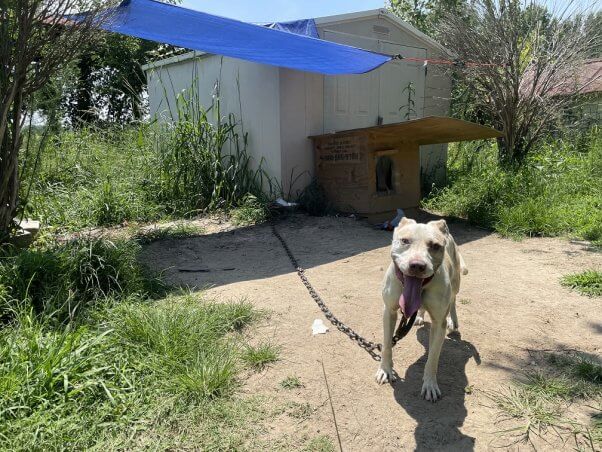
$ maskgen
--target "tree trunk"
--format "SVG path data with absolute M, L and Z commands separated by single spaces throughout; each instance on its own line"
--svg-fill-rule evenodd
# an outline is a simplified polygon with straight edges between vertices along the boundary
M 15 157 L 11 165 L 6 165 L 12 167 L 3 177 L 7 177 L 7 189 L 0 192 L 0 241 L 6 238 L 9 234 L 13 227 L 13 219 L 15 215 L 17 207 L 18 179 L 18 166 Z

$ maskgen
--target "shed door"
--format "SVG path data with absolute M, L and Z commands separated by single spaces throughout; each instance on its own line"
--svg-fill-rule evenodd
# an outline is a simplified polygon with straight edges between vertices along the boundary
M 387 63 L 377 70 L 380 72 L 379 103 L 379 114 L 383 119 L 383 125 L 423 117 L 424 109 L 425 80 L 426 76 L 423 62 L 412 62 L 400 60 L 395 60 Z M 389 54 L 400 54 L 405 57 L 426 58 L 426 50 L 381 41 L 381 52 Z
M 373 126 L 378 115 L 379 87 L 379 71 L 372 71 L 366 74 L 339 76 L 324 76 L 324 133 L 343 130 Z M 324 39 L 330 41 L 362 48 L 374 51 L 379 51 L 379 42 L 373 39 L 325 30 Z
M 424 100 L 425 72 L 422 63 L 396 61 L 387 63 L 380 68 L 366 74 L 341 76 L 324 76 L 324 133 L 378 125 L 378 118 L 381 117 L 384 124 L 392 123 L 423 116 Z M 409 47 L 360 36 L 325 30 L 323 39 L 378 52 L 422 58 L 426 58 L 426 49 Z M 410 95 L 411 104 L 408 110 L 408 95 Z M 413 86 L 408 86 L 411 81 Z

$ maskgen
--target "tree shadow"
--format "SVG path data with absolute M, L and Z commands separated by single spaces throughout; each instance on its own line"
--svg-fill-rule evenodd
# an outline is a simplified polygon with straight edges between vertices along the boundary
M 475 438 L 463 434 L 460 429 L 467 415 L 467 410 L 465 406 L 465 394 L 470 391 L 465 370 L 466 365 L 472 357 L 480 365 L 480 356 L 473 344 L 461 339 L 460 333 L 452 333 L 444 342 L 439 364 L 438 383 L 443 395 L 442 399 L 435 403 L 424 400 L 421 395 L 423 371 L 427 358 L 427 352 L 429 328 L 423 327 L 417 330 L 417 339 L 425 348 L 424 355 L 408 367 L 403 378 L 398 380 L 392 384 L 395 400 L 406 412 L 416 420 L 417 425 L 414 433 L 417 451 L 438 450 L 459 450 L 463 451 L 474 450 Z

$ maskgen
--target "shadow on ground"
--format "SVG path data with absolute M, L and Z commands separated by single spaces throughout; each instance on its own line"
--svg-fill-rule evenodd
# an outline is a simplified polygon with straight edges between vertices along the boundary
M 395 399 L 400 406 L 416 421 L 417 425 L 414 433 L 418 451 L 435 450 L 455 450 L 468 451 L 474 449 L 475 438 L 463 434 L 460 429 L 467 415 L 467 410 L 465 406 L 465 394 L 470 390 L 465 370 L 466 365 L 470 359 L 474 359 L 480 364 L 479 353 L 472 343 L 461 339 L 460 333 L 455 333 L 445 339 L 441 355 L 438 374 L 438 383 L 442 393 L 442 399 L 435 403 L 429 402 L 420 397 L 424 367 L 427 359 L 429 328 L 424 326 L 417 330 L 417 340 L 425 347 L 424 355 L 408 367 L 403 378 L 399 379 L 392 384 Z M 403 366 L 400 362 L 397 367 Z
M 263 279 L 293 272 L 292 265 L 279 242 L 274 236 L 269 225 L 265 224 L 228 231 L 186 238 L 155 241 L 144 248 L 141 259 L 154 270 L 163 271 L 171 283 L 196 288 L 226 285 L 236 282 Z M 378 230 L 366 221 L 340 217 L 310 217 L 299 213 L 277 222 L 277 228 L 288 244 L 301 266 L 308 269 L 382 248 L 385 263 L 391 238 L 391 232 Z M 459 245 L 490 235 L 490 231 L 469 227 L 462 223 L 462 228 L 455 228 L 456 222 L 450 220 L 450 229 Z M 440 218 L 423 211 L 417 211 L 411 216 L 421 221 Z

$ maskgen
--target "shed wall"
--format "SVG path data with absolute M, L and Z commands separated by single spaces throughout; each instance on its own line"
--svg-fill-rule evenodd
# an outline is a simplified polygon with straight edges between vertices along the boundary
M 151 115 L 161 122 L 165 122 L 177 117 L 176 98 L 183 92 L 195 86 L 200 105 L 206 108 L 213 104 L 216 84 L 219 82 L 221 117 L 233 114 L 240 125 L 239 132 L 248 133 L 248 151 L 253 158 L 256 167 L 263 158 L 263 167 L 271 177 L 282 180 L 282 168 L 280 146 L 280 104 L 279 100 L 280 80 L 278 68 L 220 56 L 207 55 L 194 59 L 190 59 L 174 64 L 159 67 L 147 71 L 150 109 Z

